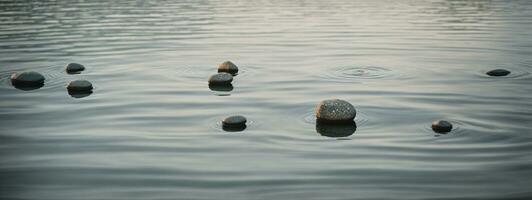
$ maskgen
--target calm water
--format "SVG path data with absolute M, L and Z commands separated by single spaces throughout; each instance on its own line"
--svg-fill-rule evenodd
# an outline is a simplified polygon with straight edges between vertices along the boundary
M 88 199 L 293 199 L 525 199 L 532 198 L 532 1 L 461 0 L 403 1 L 338 0 L 264 1 L 3 1 L 0 6 L 0 199 L 44 199 L 57 200 Z M 339 97 L 353 103 L 358 111 L 356 133 L 346 136 L 335 132 L 317 133 L 331 128 L 315 127 L 313 111 L 319 100 Z M 230 92 L 211 91 L 207 85 L 207 77 L 216 72 L 217 65 L 226 60 L 234 61 L 241 69 Z M 26 70 L 40 71 L 47 79 L 43 88 L 29 91 L 14 89 L 9 80 L 10 73 Z M 95 87 L 94 94 L 83 98 L 73 98 L 66 92 L 65 85 L 75 79 L 89 79 Z M 233 114 L 248 116 L 248 128 L 242 132 L 224 132 L 219 119 Z M 448 119 L 456 126 L 450 134 L 438 135 L 431 131 L 430 122 L 440 119 Z M 77 75 L 66 75 L 63 67 L 71 61 L 86 65 L 87 70 Z M 507 77 L 489 77 L 483 74 L 493 68 L 506 68 L 513 72 Z

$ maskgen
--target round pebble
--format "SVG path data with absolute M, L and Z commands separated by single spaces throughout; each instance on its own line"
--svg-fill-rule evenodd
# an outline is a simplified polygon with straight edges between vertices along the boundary
M 490 76 L 505 76 L 511 73 L 510 71 L 503 69 L 493 69 L 495 70 L 488 71 L 486 74 Z
M 453 127 L 451 123 L 447 121 L 443 120 L 437 120 L 432 123 L 432 128 L 434 132 L 439 133 L 447 133 L 451 131 Z
M 83 65 L 76 63 L 69 63 L 68 65 L 67 63 L 66 69 L 65 69 L 67 73 L 71 74 L 75 73 L 79 73 L 84 70 L 85 70 L 85 67 Z
M 234 88 L 232 84 L 217 85 L 209 84 L 209 88 L 211 91 L 222 92 L 231 92 Z
M 74 92 L 88 92 L 92 91 L 93 87 L 92 84 L 88 81 L 84 80 L 76 80 L 70 82 L 67 87 L 68 90 Z
M 10 78 L 12 83 L 15 87 L 38 87 L 43 85 L 45 80 L 44 76 L 39 73 L 31 71 L 28 72 L 14 73 L 13 73 Z
M 218 72 L 224 72 L 229 73 L 233 75 L 236 75 L 238 72 L 238 68 L 235 64 L 230 61 L 226 61 L 219 65 L 218 70 Z
M 245 117 L 238 115 L 234 116 L 231 116 L 224 119 L 223 118 L 222 125 L 225 127 L 239 127 L 246 126 L 246 123 L 247 121 Z
M 351 123 L 337 124 L 330 124 L 317 122 L 316 125 L 316 131 L 323 136 L 337 138 L 346 137 L 350 136 L 354 134 L 357 128 L 356 122 L 352 121 Z
M 331 99 L 329 100 L 324 100 L 319 103 L 316 108 L 315 113 L 317 120 L 321 123 L 352 123 L 356 115 L 356 111 L 353 105 L 346 101 L 338 99 Z
M 231 83 L 233 79 L 233 77 L 231 74 L 223 72 L 209 76 L 209 84 L 212 85 L 226 85 Z

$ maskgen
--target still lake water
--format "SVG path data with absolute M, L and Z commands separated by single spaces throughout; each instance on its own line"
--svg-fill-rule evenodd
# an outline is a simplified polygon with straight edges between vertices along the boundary
M 199 199 L 453 199 L 529 199 L 532 194 L 532 1 L 522 0 L 504 1 L 486 0 L 382 1 L 359 0 L 269 1 L 13 1 L 0 1 L 0 199 Z M 356 133 L 346 137 L 335 138 L 335 133 L 318 133 L 312 112 L 319 101 L 327 98 L 340 98 L 351 102 L 358 109 Z M 235 79 L 232 92 L 212 92 L 207 85 L 208 76 L 216 72 L 217 64 L 229 59 L 240 67 L 241 72 Z M 43 88 L 29 91 L 15 89 L 8 80 L 11 73 L 26 70 L 41 72 L 47 79 Z M 93 95 L 74 99 L 66 92 L 65 85 L 75 79 L 88 79 L 95 87 Z M 234 114 L 245 115 L 250 122 L 244 132 L 224 132 L 220 125 L 221 118 Z M 450 134 L 438 135 L 430 129 L 431 121 L 448 119 L 456 126 Z M 63 67 L 70 62 L 83 63 L 87 70 L 77 75 L 67 75 Z M 494 68 L 504 68 L 513 71 L 508 77 L 488 77 L 483 73 Z

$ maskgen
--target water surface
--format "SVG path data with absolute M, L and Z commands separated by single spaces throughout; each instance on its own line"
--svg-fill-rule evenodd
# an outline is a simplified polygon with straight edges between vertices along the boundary
M 0 199 L 243 199 L 492 199 L 527 199 L 532 197 L 532 86 L 532 2 L 525 0 L 499 1 L 493 0 L 373 1 L 365 0 L 229 1 L 13 1 L 0 1 Z M 314 123 L 313 111 L 319 100 L 338 97 L 350 102 L 357 108 L 356 131 L 349 127 L 338 133 Z M 216 65 L 230 59 L 241 68 L 231 91 L 211 91 L 207 84 L 208 76 L 216 72 Z M 44 87 L 34 90 L 18 90 L 9 83 L 10 73 L 26 70 L 38 71 L 47 78 Z M 65 89 L 67 82 L 77 79 L 89 79 L 95 87 L 93 94 L 74 99 Z M 241 132 L 225 132 L 220 125 L 221 118 L 235 114 L 248 117 L 248 128 Z M 446 118 L 456 126 L 451 133 L 440 135 L 430 131 L 431 121 Z M 80 74 L 70 75 L 63 71 L 68 62 L 83 63 L 87 69 Z M 487 77 L 485 71 L 502 67 L 513 72 L 508 77 Z

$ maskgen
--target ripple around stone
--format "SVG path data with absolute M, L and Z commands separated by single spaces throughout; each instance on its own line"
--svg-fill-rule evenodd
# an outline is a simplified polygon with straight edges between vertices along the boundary
M 243 130 L 229 128 L 223 126 L 222 121 L 225 117 L 221 116 L 222 117 L 215 117 L 208 119 L 207 123 L 211 124 L 211 128 L 212 128 L 221 132 L 237 132 L 245 130 L 249 130 L 250 127 L 256 128 L 257 127 L 261 125 L 255 121 L 251 120 L 253 119 L 246 118 L 247 121 L 245 126 Z
M 339 67 L 331 69 L 325 69 L 328 70 L 321 75 L 325 79 L 332 81 L 345 82 L 355 82 L 361 79 L 383 79 L 391 77 L 395 75 L 395 72 L 389 69 L 381 67 L 369 66 L 359 66 L 361 67 L 353 66 L 347 66 L 343 67 Z
M 427 121 L 425 126 L 423 126 L 423 132 L 426 132 L 436 136 L 447 135 L 459 134 L 464 132 L 465 130 L 465 125 L 463 122 L 455 120 L 446 120 L 448 119 L 444 120 L 447 121 L 451 123 L 453 127 L 452 127 L 451 131 L 443 133 L 439 133 L 435 132 L 432 128 L 432 122 L 434 121 Z
M 477 76 L 481 76 L 480 77 L 492 80 L 495 79 L 522 79 L 529 78 L 531 74 L 531 73 L 523 69 L 519 68 L 515 68 L 495 67 L 497 68 L 489 69 L 485 69 L 477 72 Z M 488 72 L 495 69 L 500 69 L 505 69 L 509 71 L 510 71 L 510 73 L 504 76 L 491 76 L 486 73 Z
M 64 71 L 61 66 L 45 66 L 43 67 L 26 68 L 20 70 L 16 70 L 0 71 L 0 88 L 15 88 L 21 90 L 28 91 L 37 89 L 41 88 L 45 88 L 62 87 L 69 80 L 65 79 L 70 77 L 65 76 Z M 15 72 L 21 72 L 23 71 L 35 71 L 43 75 L 45 78 L 44 84 L 39 86 L 33 86 L 29 87 L 23 86 L 13 86 L 10 79 L 11 75 Z

